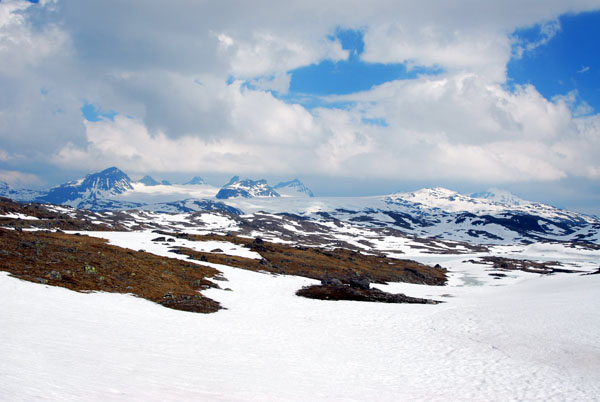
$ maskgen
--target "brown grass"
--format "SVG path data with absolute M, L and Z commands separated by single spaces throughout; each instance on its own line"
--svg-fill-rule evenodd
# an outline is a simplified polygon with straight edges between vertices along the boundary
M 262 256 L 263 260 L 258 260 L 215 253 L 200 252 L 184 248 L 177 248 L 176 252 L 187 255 L 196 260 L 233 266 L 249 270 L 301 276 L 321 280 L 328 278 L 336 278 L 347 284 L 351 278 L 360 277 L 367 277 L 373 282 L 383 283 L 392 282 L 403 282 L 434 285 L 444 285 L 446 281 L 446 270 L 441 268 L 435 268 L 410 260 L 404 260 L 372 255 L 366 255 L 355 251 L 339 248 L 328 250 L 321 248 L 295 247 L 278 243 L 264 242 L 258 244 L 255 240 L 233 236 L 210 235 L 206 236 L 194 235 L 182 235 L 191 240 L 214 240 L 230 242 L 248 247 Z
M 157 256 L 149 253 L 131 250 L 109 245 L 102 239 L 61 233 L 31 232 L 0 229 L 0 270 L 9 272 L 12 276 L 29 281 L 64 287 L 76 291 L 100 291 L 116 293 L 129 293 L 158 303 L 167 307 L 187 311 L 207 313 L 216 311 L 221 308 L 219 303 L 200 294 L 199 290 L 218 286 L 207 279 L 216 276 L 220 273 L 215 269 L 175 259 Z

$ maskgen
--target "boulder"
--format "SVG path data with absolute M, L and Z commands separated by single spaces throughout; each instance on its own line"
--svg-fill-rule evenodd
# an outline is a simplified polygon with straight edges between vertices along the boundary
M 361 277 L 355 277 L 351 278 L 349 282 L 350 286 L 354 288 L 367 290 L 370 289 L 370 279 L 364 276 L 359 276 Z

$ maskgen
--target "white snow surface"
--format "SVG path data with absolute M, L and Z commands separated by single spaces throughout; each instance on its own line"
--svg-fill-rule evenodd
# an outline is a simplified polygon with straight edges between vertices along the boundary
M 39 218 L 32 216 L 27 215 L 19 213 L 6 213 L 8 214 L 4 214 L 0 215 L 0 218 L 21 219 L 24 220 L 39 220 Z
M 234 291 L 212 289 L 203 293 L 228 309 L 207 315 L 175 311 L 130 295 L 99 293 L 86 294 L 22 281 L 0 272 L 0 399 L 10 401 L 402 401 L 482 401 L 515 400 L 531 401 L 600 400 L 600 299 L 598 295 L 600 275 L 559 274 L 545 277 L 517 271 L 502 279 L 491 279 L 489 266 L 465 263 L 466 256 L 418 256 L 422 262 L 437 262 L 451 270 L 449 285 L 443 287 L 403 284 L 378 285 L 381 289 L 444 300 L 444 305 L 417 305 L 319 301 L 294 296 L 296 289 L 315 282 L 304 278 L 256 273 L 214 264 L 230 280 L 219 284 Z M 168 253 L 168 245 L 149 241 L 151 232 L 115 233 L 89 233 L 106 237 L 115 244 L 181 259 L 185 256 Z M 560 253 L 560 247 L 529 247 L 527 251 L 521 246 L 503 249 L 507 253 Z M 580 258 L 597 267 L 599 260 L 597 254 L 582 250 Z
M 168 248 L 176 246 L 190 248 L 202 252 L 210 252 L 215 249 L 220 248 L 223 253 L 228 255 L 254 259 L 262 259 L 262 255 L 236 244 L 223 241 L 190 241 L 185 239 L 173 238 L 174 242 L 157 242 L 151 240 L 161 236 L 150 231 L 134 232 L 115 232 L 101 231 L 99 232 L 83 232 L 89 235 L 107 239 L 113 244 L 131 249 L 130 245 L 135 245 L 135 249 L 142 249 L 148 252 L 163 256 L 174 257 L 174 254 L 168 252 Z M 169 236 L 164 237 L 169 238 Z
M 149 204 L 155 203 L 176 201 L 189 198 L 211 198 L 215 196 L 219 190 L 219 188 L 206 184 L 194 185 L 176 185 L 178 184 L 148 186 L 138 182 L 131 183 L 133 190 L 128 191 L 110 198 L 121 201 L 148 203 Z
M 520 198 L 508 191 L 495 188 L 491 188 L 487 190 L 488 191 L 471 194 L 471 197 L 476 198 L 482 198 L 505 204 L 516 205 L 528 204 L 531 203 Z

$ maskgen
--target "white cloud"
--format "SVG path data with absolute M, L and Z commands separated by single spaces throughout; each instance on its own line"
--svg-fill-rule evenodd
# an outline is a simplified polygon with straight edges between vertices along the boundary
M 254 31 L 249 38 L 232 39 L 228 34 L 218 34 L 218 39 L 230 56 L 231 73 L 236 77 L 245 78 L 274 74 L 280 74 L 298 67 L 308 65 L 326 59 L 335 61 L 347 59 L 349 53 L 342 49 L 340 42 L 336 40 L 330 40 L 326 38 L 310 41 L 305 38 L 293 36 L 287 37 L 270 31 Z
M 529 85 L 513 93 L 486 82 L 474 75 L 458 74 L 389 83 L 360 94 L 335 98 L 356 103 L 350 110 L 330 109 L 315 109 L 312 113 L 300 106 L 286 104 L 266 92 L 244 88 L 238 82 L 228 87 L 223 102 L 230 107 L 229 123 L 230 131 L 210 140 L 194 133 L 172 139 L 162 130 L 151 130 L 140 120 L 117 116 L 114 121 L 85 122 L 87 146 L 68 145 L 54 155 L 53 161 L 61 166 L 100 169 L 112 163 L 134 173 L 149 171 L 180 172 L 208 172 L 258 174 L 323 174 L 351 177 L 369 177 L 402 180 L 463 180 L 477 182 L 553 181 L 572 176 L 592 178 L 599 170 L 596 156 L 600 149 L 600 117 L 574 118 L 564 100 L 548 101 Z M 377 116 L 388 122 L 387 128 L 363 123 L 362 117 Z
M 383 116 L 389 126 L 370 132 L 370 151 L 368 157 L 362 157 L 360 167 L 344 166 L 348 171 L 358 173 L 362 170 L 377 172 L 378 177 L 425 180 L 446 179 L 489 182 L 550 181 L 572 176 L 587 177 L 598 167 L 596 155 L 600 150 L 600 130 L 597 116 L 584 119 L 575 117 L 564 100 L 547 101 L 532 86 L 524 86 L 513 93 L 496 84 L 492 84 L 473 74 L 447 74 L 436 78 L 424 77 L 414 80 L 387 83 L 364 93 L 332 98 L 332 100 L 356 101 L 357 105 L 354 110 L 368 115 Z
M 257 89 L 264 90 L 272 90 L 282 94 L 287 94 L 289 89 L 291 78 L 291 73 L 277 73 L 267 77 L 261 77 L 255 78 L 249 81 L 251 85 Z
M 267 92 L 245 89 L 237 82 L 229 87 L 230 121 L 231 131 L 219 138 L 207 139 L 193 134 L 172 138 L 160 130 L 150 131 L 142 121 L 117 115 L 113 121 L 105 119 L 97 122 L 84 122 L 86 130 L 86 146 L 68 144 L 52 156 L 53 162 L 63 167 L 97 169 L 113 164 L 135 173 L 148 171 L 179 172 L 197 172 L 201 171 L 218 172 L 270 173 L 293 174 L 297 172 L 319 173 L 325 171 L 345 174 L 353 172 L 337 171 L 347 161 L 357 155 L 372 151 L 372 142 L 367 132 L 374 129 L 360 124 L 360 115 L 340 111 L 324 109 L 313 115 L 299 105 L 290 105 L 278 100 Z
M 0 170 L 0 181 L 4 181 L 14 187 L 34 186 L 42 183 L 38 176 L 31 174 L 21 172 L 17 171 L 7 170 Z
M 564 95 L 557 95 L 552 98 L 552 101 L 556 103 L 562 103 L 566 105 L 572 112 L 575 117 L 579 117 L 592 114 L 594 110 L 587 102 L 579 97 L 579 93 L 576 89 L 571 91 Z
M 582 74 L 587 72 L 590 71 L 590 67 L 588 66 L 583 66 L 579 71 L 578 69 L 577 73 Z
M 432 23 L 424 26 L 404 25 L 397 23 L 389 23 L 371 27 L 365 34 L 365 52 L 362 59 L 372 62 L 397 63 L 408 62 L 412 64 L 428 66 L 438 66 L 444 69 L 453 71 L 460 70 L 475 72 L 488 77 L 498 82 L 504 82 L 506 65 L 510 57 L 510 42 L 508 37 L 497 32 L 480 29 L 468 29 L 460 28 L 452 29 Z
M 252 152 L 252 147 L 247 147 L 232 140 L 211 142 L 192 137 L 183 137 L 176 139 L 171 139 L 161 132 L 150 133 L 143 123 L 138 120 L 116 115 L 114 121 L 106 120 L 95 122 L 85 122 L 87 141 L 85 148 L 69 144 L 52 157 L 54 162 L 65 167 L 76 167 L 100 169 L 112 164 L 117 165 L 131 172 L 161 171 L 166 172 L 197 171 L 210 167 L 211 171 L 227 171 L 233 167 L 226 160 L 242 160 Z
M 0 1 L 0 148 L 8 155 L 20 154 L 37 164 L 54 163 L 64 168 L 100 169 L 112 164 L 137 174 L 145 171 L 304 174 L 319 174 L 413 180 L 446 178 L 475 181 L 553 180 L 573 176 L 596 177 L 600 168 L 596 161 L 600 143 L 596 117 L 574 93 L 548 102 L 530 85 L 511 93 L 503 88 L 506 64 L 511 56 L 511 32 L 518 27 L 546 23 L 542 40 L 549 40 L 556 31 L 556 18 L 563 13 L 600 8 L 598 0 L 530 2 L 513 0 L 497 1 L 416 2 L 384 0 L 364 1 L 202 2 L 183 0 L 170 7 L 139 0 L 122 1 L 117 9 L 96 1 L 58 0 L 56 4 L 36 5 L 22 1 Z M 367 92 L 333 99 L 357 102 L 349 110 L 309 109 L 279 101 L 265 90 L 284 92 L 290 87 L 289 70 L 326 59 L 341 60 L 349 56 L 338 41 L 329 38 L 337 27 L 362 29 L 365 33 L 364 60 L 374 62 L 408 62 L 412 65 L 438 66 L 446 72 L 438 76 L 386 83 Z M 84 99 L 103 109 L 118 111 L 115 121 L 83 122 L 80 109 Z M 240 87 L 240 81 L 227 85 L 229 76 L 249 81 L 255 90 Z M 363 118 L 384 119 L 387 128 L 363 123 Z
M 26 1 L 6 1 L 0 3 L 0 73 L 11 75 L 22 73 L 27 66 L 37 66 L 45 60 L 60 51 L 64 51 L 68 47 L 69 36 L 57 26 L 53 24 L 48 24 L 39 32 L 33 30 L 24 13 L 33 4 Z
M 220 33 L 216 35 L 221 45 L 225 48 L 227 48 L 233 45 L 234 42 L 232 38 L 229 36 L 223 33 Z
M 231 131 L 218 138 L 207 138 L 191 134 L 172 139 L 160 130 L 150 131 L 142 121 L 118 115 L 113 121 L 85 122 L 87 144 L 83 146 L 68 144 L 53 156 L 53 161 L 65 167 L 88 167 L 101 168 L 109 164 L 115 164 L 133 172 L 157 171 L 172 172 L 196 172 L 200 171 L 221 172 L 263 172 L 273 170 L 287 172 L 302 169 L 305 162 L 301 159 L 311 150 L 319 132 L 310 113 L 298 105 L 288 105 L 274 98 L 269 93 L 242 89 L 238 83 L 228 88 L 228 101 L 231 105 L 230 123 Z
M 327 134 L 321 138 L 325 140 L 315 149 L 319 159 L 321 168 L 324 172 L 339 174 L 346 176 L 352 176 L 360 172 L 358 165 L 349 169 L 347 164 L 352 162 L 357 156 L 371 154 L 376 151 L 374 142 L 371 135 L 376 129 L 367 126 L 361 123 L 360 115 L 356 113 L 350 113 L 340 110 L 334 110 L 322 109 L 317 111 L 320 123 Z
M 556 18 L 555 20 L 547 21 L 541 24 L 539 37 L 532 41 L 527 41 L 523 40 L 519 41 L 515 44 L 514 52 L 513 56 L 517 58 L 521 58 L 525 52 L 531 52 L 538 48 L 547 44 L 561 29 L 560 21 Z

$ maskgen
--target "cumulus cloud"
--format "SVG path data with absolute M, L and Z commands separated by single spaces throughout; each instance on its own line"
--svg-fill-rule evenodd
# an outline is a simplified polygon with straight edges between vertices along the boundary
M 223 172 L 267 173 L 272 172 L 293 174 L 297 172 L 316 173 L 327 171 L 349 175 L 354 171 L 339 171 L 344 162 L 359 154 L 369 153 L 372 149 L 372 142 L 367 132 L 373 128 L 361 124 L 359 114 L 350 115 L 343 111 L 324 109 L 312 114 L 299 105 L 291 105 L 277 99 L 267 92 L 249 90 L 237 82 L 229 87 L 230 121 L 231 132 L 219 138 L 208 139 L 192 135 L 170 138 L 162 130 L 151 131 L 141 120 L 118 115 L 113 120 L 103 119 L 96 122 L 85 121 L 86 143 L 84 147 L 69 143 L 51 157 L 53 162 L 65 167 L 92 168 L 99 169 L 107 165 L 116 164 L 131 172 L 159 171 L 170 172 L 196 172 L 200 171 Z
M 551 99 L 556 103 L 562 103 L 568 106 L 571 111 L 575 117 L 585 116 L 593 113 L 594 109 L 584 100 L 580 98 L 578 90 L 575 89 L 563 95 L 556 95 Z
M 68 144 L 53 156 L 52 160 L 66 167 L 72 166 L 101 168 L 109 164 L 116 164 L 133 172 L 157 171 L 172 172 L 196 172 L 200 171 L 223 172 L 246 172 L 291 171 L 302 168 L 301 149 L 310 149 L 315 138 L 315 126 L 312 115 L 298 105 L 289 105 L 276 99 L 268 93 L 243 89 L 238 82 L 229 91 L 231 107 L 230 121 L 231 131 L 228 135 L 217 138 L 204 138 L 193 135 L 186 135 L 176 138 L 169 137 L 163 130 L 150 131 L 141 120 L 118 115 L 113 121 L 106 119 L 95 122 L 85 122 L 86 136 L 86 145 L 82 147 L 74 144 Z
M 69 36 L 54 24 L 47 24 L 39 31 L 35 31 L 27 19 L 25 13 L 33 4 L 27 1 L 7 1 L 0 3 L 0 72 L 9 75 L 16 75 L 23 72 L 27 66 L 39 66 L 44 60 L 65 49 L 69 41 Z
M 573 93 L 547 101 L 530 85 L 510 91 L 505 88 L 505 72 L 514 44 L 510 34 L 518 27 L 542 24 L 542 38 L 536 42 L 522 45 L 523 51 L 533 50 L 557 32 L 556 20 L 560 14 L 599 8 L 597 0 L 550 1 L 544 2 L 460 0 L 456 2 L 355 1 L 223 2 L 178 1 L 171 6 L 132 0 L 111 8 L 100 2 L 59 0 L 36 5 L 23 1 L 0 1 L 0 149 L 0 162 L 8 163 L 6 155 L 21 154 L 38 164 L 48 163 L 67 168 L 100 169 L 113 164 L 140 175 L 146 171 L 303 174 L 371 177 L 407 180 L 448 178 L 484 182 L 494 181 L 553 180 L 574 176 L 595 178 L 600 170 L 596 160 L 600 142 L 597 115 Z M 345 60 L 349 54 L 333 36 L 338 27 L 359 29 L 365 34 L 363 61 L 440 67 L 442 74 L 386 83 L 365 92 L 327 99 L 351 105 L 344 108 L 308 108 L 279 100 L 269 91 L 287 92 L 292 69 L 329 60 Z M 119 113 L 113 121 L 84 122 L 80 111 L 84 101 Z M 382 125 L 368 124 L 369 119 L 386 122 Z
M 66 167 L 77 167 L 101 169 L 109 165 L 117 165 L 131 172 L 144 172 L 152 170 L 165 172 L 200 171 L 205 169 L 213 171 L 228 171 L 233 168 L 228 160 L 243 165 L 248 156 L 253 154 L 252 146 L 246 146 L 231 140 L 211 142 L 193 137 L 170 138 L 160 131 L 151 134 L 141 121 L 117 115 L 114 120 L 101 120 L 97 122 L 85 122 L 87 142 L 86 147 L 79 147 L 70 143 L 52 157 L 53 161 Z
M 422 77 L 416 80 L 388 83 L 363 93 L 335 98 L 354 102 L 355 106 L 347 110 L 319 108 L 310 112 L 299 105 L 289 105 L 266 92 L 247 89 L 238 82 L 228 87 L 227 103 L 230 107 L 229 124 L 231 132 L 218 138 L 207 139 L 192 135 L 173 138 L 160 131 L 152 131 L 140 120 L 117 115 L 113 121 L 85 122 L 87 144 L 83 147 L 69 144 L 53 156 L 53 161 L 66 167 L 101 168 L 114 163 L 132 172 L 158 171 L 171 172 L 192 172 L 205 171 L 225 173 L 265 174 L 276 172 L 280 174 L 330 174 L 348 177 L 369 177 L 410 180 L 448 179 L 487 182 L 553 181 L 572 176 L 593 178 L 600 170 L 596 156 L 600 149 L 599 117 L 575 118 L 564 100 L 547 101 L 530 85 L 511 93 L 498 85 L 492 85 L 472 75 L 447 75 L 442 78 Z M 364 122 L 363 117 L 383 116 L 388 126 L 371 125 Z
M 270 32 L 257 31 L 249 38 L 234 39 L 226 34 L 219 34 L 218 39 L 230 56 L 230 70 L 233 75 L 242 78 L 248 78 L 293 70 L 298 67 L 308 65 L 324 59 L 335 61 L 347 59 L 348 52 L 343 50 L 338 40 L 331 40 L 324 37 L 314 42 L 293 37 L 287 37 Z
M 421 77 L 420 79 L 387 83 L 364 93 L 332 98 L 340 100 L 356 102 L 355 110 L 366 116 L 384 116 L 389 126 L 371 133 L 371 161 L 363 160 L 360 168 L 378 172 L 382 176 L 424 179 L 458 179 L 474 181 L 505 182 L 558 180 L 569 176 L 592 177 L 598 166 L 596 155 L 600 151 L 599 130 L 596 116 L 583 119 L 575 117 L 565 99 L 546 100 L 531 86 L 520 87 L 513 93 L 502 86 L 490 83 L 474 74 L 447 74 L 442 77 Z
M 434 24 L 421 26 L 405 25 L 398 23 L 390 23 L 372 27 L 366 32 L 364 60 L 372 62 L 401 63 L 407 62 L 411 64 L 441 67 L 448 70 L 464 70 L 478 73 L 500 82 L 504 82 L 506 65 L 510 57 L 510 42 L 507 36 L 481 29 L 452 29 Z

